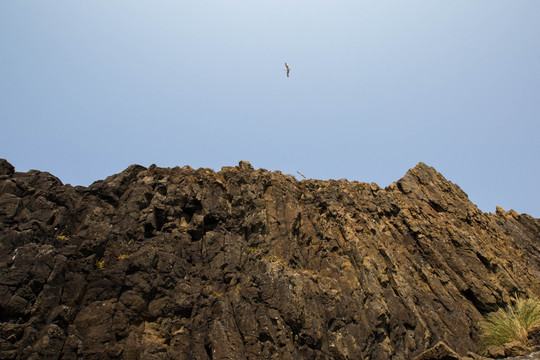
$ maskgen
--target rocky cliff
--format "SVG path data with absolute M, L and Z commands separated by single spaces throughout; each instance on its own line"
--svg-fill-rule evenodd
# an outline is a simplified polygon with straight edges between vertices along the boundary
M 384 189 L 374 184 L 346 181 L 297 180 L 291 176 L 254 168 L 247 162 L 215 172 L 209 169 L 143 167 L 136 165 L 85 188 L 65 185 L 51 174 L 33 170 L 26 173 L 15 172 L 12 164 L 0 159 L 0 359 L 410 359 L 441 341 L 460 354 L 478 350 L 478 323 L 484 314 L 510 302 L 513 296 L 540 296 L 540 220 L 499 209 L 495 215 L 481 212 L 458 186 L 422 162 L 407 172 L 403 178 Z

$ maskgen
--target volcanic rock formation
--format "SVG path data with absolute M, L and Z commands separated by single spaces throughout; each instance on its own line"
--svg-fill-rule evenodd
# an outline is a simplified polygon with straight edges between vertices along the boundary
M 513 296 L 540 296 L 540 220 L 500 209 L 494 214 L 482 213 L 459 187 L 422 162 L 384 190 L 375 184 L 346 181 L 297 180 L 278 171 L 255 170 L 247 161 L 221 170 L 130 166 L 123 172 L 86 187 L 65 185 L 51 174 L 33 170 L 22 174 L 5 160 L 0 161 L 0 359 L 411 359 L 440 342 L 460 356 L 479 351 L 478 324 L 484 314 L 510 302 Z

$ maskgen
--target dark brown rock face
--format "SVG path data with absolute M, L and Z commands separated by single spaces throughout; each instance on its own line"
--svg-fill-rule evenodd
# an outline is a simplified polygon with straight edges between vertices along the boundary
M 0 359 L 386 359 L 411 359 L 442 341 L 457 354 L 478 351 L 478 322 L 484 313 L 510 302 L 511 296 L 540 296 L 540 225 L 538 219 L 498 209 L 496 214 L 481 213 L 468 199 L 464 191 L 422 162 L 385 190 L 376 185 L 345 181 L 297 180 L 286 174 L 253 169 L 246 161 L 216 173 L 208 169 L 142 167 L 137 165 L 86 188 L 64 185 L 52 175 L 37 171 L 17 173 L 7 161 L 0 159 Z

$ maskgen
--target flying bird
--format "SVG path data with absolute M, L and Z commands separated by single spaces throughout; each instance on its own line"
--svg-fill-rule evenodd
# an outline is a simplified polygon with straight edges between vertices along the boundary
M 286 73 L 287 77 L 289 77 L 289 74 L 291 69 L 285 61 Z

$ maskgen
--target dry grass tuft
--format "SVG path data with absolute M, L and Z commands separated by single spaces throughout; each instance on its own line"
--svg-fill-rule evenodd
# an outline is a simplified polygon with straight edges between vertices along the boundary
M 526 299 L 518 298 L 514 304 L 504 309 L 500 309 L 496 312 L 490 313 L 480 325 L 482 342 L 487 346 L 497 345 L 497 346 L 516 341 L 518 341 L 524 345 L 527 345 L 527 336 L 529 331 L 536 326 L 540 326 L 540 300 L 536 298 Z

